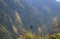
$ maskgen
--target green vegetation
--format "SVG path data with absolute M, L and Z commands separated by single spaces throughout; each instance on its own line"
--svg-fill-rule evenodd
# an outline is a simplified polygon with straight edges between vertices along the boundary
M 43 37 L 45 36 L 41 37 L 36 35 L 31 33 L 32 32 L 27 32 L 25 38 L 23 39 L 60 39 L 60 33 L 50 35 Z
M 14 24 L 12 20 L 9 21 L 12 23 L 12 26 L 9 26 L 12 28 L 8 29 L 10 28 L 6 26 L 0 24 L 0 39 L 60 39 L 60 32 L 55 34 L 53 32 L 56 28 L 58 25 L 58 18 L 56 17 L 54 17 L 54 21 L 53 22 L 54 26 L 52 31 L 49 35 L 41 36 L 40 34 L 42 30 L 38 27 L 37 28 L 37 32 L 36 33 L 32 33 L 32 30 L 33 26 L 31 25 L 29 29 L 31 30 L 26 30 L 23 26 L 21 19 L 17 11 L 16 14 L 16 23 L 20 24 L 18 25 L 19 27 L 19 29 L 18 31 L 15 24 L 14 26 Z M 20 29 L 20 32 L 18 34 L 18 32 Z M 18 36 L 19 34 L 20 33 L 21 33 L 20 36 Z M 10 31 L 11 29 L 12 31 L 13 32 Z M 5 14 L 4 13 L 4 15 L 5 15 Z
M 49 35 L 48 39 L 60 39 L 60 33 L 55 34 Z
M 56 28 L 58 25 L 58 19 L 59 18 L 55 17 L 54 18 L 53 24 L 54 22 L 54 27 L 52 31 L 49 35 L 41 36 L 40 35 L 41 29 L 39 27 L 37 31 L 37 36 L 36 33 L 32 33 L 32 28 L 33 28 L 32 26 L 31 31 L 27 32 L 26 32 L 25 36 L 24 36 L 23 35 L 21 39 L 23 39 L 23 38 L 24 37 L 24 39 L 56 39 L 60 39 L 60 33 L 58 33 L 54 34 L 53 32 Z M 26 31 L 26 30 L 25 29 L 25 31 Z
M 51 34 L 44 36 L 41 37 L 40 35 L 36 35 L 36 33 L 32 33 L 31 31 L 24 30 L 22 30 L 27 32 L 23 33 L 22 31 L 22 34 L 20 38 L 18 39 L 60 39 L 60 33 L 52 34 Z M 0 39 L 13 39 L 13 36 L 12 38 L 11 34 L 4 26 L 0 25 Z M 39 34 L 39 33 L 38 32 L 38 34 Z

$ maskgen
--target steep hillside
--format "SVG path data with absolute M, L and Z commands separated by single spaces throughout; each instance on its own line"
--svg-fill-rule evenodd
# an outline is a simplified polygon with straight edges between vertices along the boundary
M 60 16 L 59 15 L 60 15 L 60 11 L 59 10 L 60 10 L 60 5 L 59 4 L 60 4 L 60 2 L 58 2 L 56 0 L 25 0 L 25 2 L 27 2 L 30 5 L 38 9 L 39 13 L 38 17 L 37 17 L 39 20 L 42 20 L 40 21 L 41 22 L 40 24 L 40 26 L 44 27 L 43 29 L 44 31 L 49 32 L 54 26 L 53 22 L 54 20 L 53 19 L 54 19 L 54 17 L 56 17 L 57 16 L 58 17 L 58 21 L 59 21 L 58 27 L 60 23 Z M 41 16 L 41 19 L 40 16 Z M 42 25 L 41 24 L 42 23 Z M 46 26 L 44 27 L 44 26 Z M 45 30 L 45 29 L 47 29 Z M 42 21 L 42 22 L 41 21 Z M 46 27 L 46 28 L 45 28 Z M 46 31 L 47 30 L 47 31 Z
M 19 38 L 21 33 L 23 32 L 21 32 L 22 30 L 21 29 L 23 28 L 23 24 L 21 20 L 21 18 L 17 10 L 15 10 L 11 8 L 10 7 L 6 1 L 5 3 L 5 0 L 0 0 L 0 39 L 15 39 Z M 11 0 L 12 5 L 13 4 L 13 7 L 15 3 L 13 3 L 15 1 Z M 6 0 L 7 1 L 9 0 Z M 10 2 L 10 1 L 9 1 L 9 2 Z
M 36 27 L 35 27 L 39 22 L 37 17 L 38 17 L 38 14 L 37 13 L 39 13 L 37 9 L 27 4 L 27 3 L 24 2 L 23 0 L 0 0 L 0 31 L 1 31 L 0 36 L 1 39 L 16 39 L 20 37 L 20 34 L 22 34 L 22 31 L 23 31 L 23 25 L 27 30 L 31 25 L 35 25 L 34 27 L 33 32 L 36 30 Z M 36 24 L 36 25 L 35 24 Z M 3 33 L 4 33 L 4 34 Z M 3 35 L 2 34 L 3 34 Z M 7 34 L 7 35 L 6 35 Z M 6 36 L 6 37 L 5 37 Z
M 53 28 L 54 26 L 53 21 L 55 21 L 53 20 L 55 16 L 56 17 L 57 16 L 59 21 L 60 20 L 60 16 L 59 15 L 60 15 L 60 11 L 59 10 L 60 10 L 60 6 L 59 3 L 56 2 L 55 0 L 52 1 L 52 0 L 39 0 L 37 1 L 38 0 L 28 1 L 26 0 L 25 2 L 24 0 L 0 0 L 0 26 L 3 26 L 3 27 L 0 27 L 1 30 L 0 31 L 3 32 L 4 31 L 4 34 L 6 32 L 6 33 L 10 32 L 9 34 L 7 34 L 8 37 L 8 35 L 11 36 L 11 34 L 10 33 L 12 33 L 12 37 L 14 37 L 12 39 L 14 38 L 14 39 L 16 39 L 21 36 L 20 35 L 22 32 L 21 32 L 23 30 L 23 27 L 28 30 L 30 29 L 30 26 L 33 26 L 33 29 L 32 30 L 33 30 L 33 32 L 35 32 L 36 33 L 37 32 L 37 28 L 41 28 L 42 31 L 41 31 L 42 35 L 49 34 Z M 60 25 L 60 22 L 59 22 L 58 27 Z M 5 29 L 6 31 L 3 30 Z M 27 2 L 29 2 L 27 3 Z M 27 2 L 26 2 L 27 1 Z M 22 29 L 22 30 L 21 30 Z M 58 32 L 58 31 L 57 31 Z M 16 37 L 16 38 L 15 38 Z M 7 39 L 8 39 L 8 38 Z

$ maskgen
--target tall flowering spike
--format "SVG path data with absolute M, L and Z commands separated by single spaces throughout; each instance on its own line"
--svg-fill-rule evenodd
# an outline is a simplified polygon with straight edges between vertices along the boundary
M 19 33 L 18 32 L 17 28 L 13 25 L 12 24 L 13 28 L 13 30 L 15 33 Z
M 58 17 L 56 17 L 58 16 L 54 17 L 54 26 L 58 26 Z
M 25 39 L 25 30 L 23 26 L 23 24 L 21 18 L 18 13 L 19 12 L 15 11 L 16 15 L 15 13 L 17 24 L 18 22 L 19 26 L 22 36 L 22 39 Z
M 16 21 L 19 23 L 21 23 L 21 19 L 17 11 L 15 11 L 16 15 L 15 13 L 16 17 Z
M 41 32 L 41 28 L 38 28 L 38 31 Z

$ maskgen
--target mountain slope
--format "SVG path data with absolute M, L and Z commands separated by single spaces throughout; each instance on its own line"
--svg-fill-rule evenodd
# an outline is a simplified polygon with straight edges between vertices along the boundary
M 3 39 L 5 38 L 5 39 L 16 39 L 20 37 L 20 34 L 22 34 L 22 30 L 23 30 L 23 24 L 26 29 L 28 29 L 29 26 L 34 25 L 36 26 L 35 24 L 38 24 L 39 22 L 38 22 L 38 18 L 37 17 L 38 17 L 37 11 L 39 13 L 37 9 L 34 8 L 26 3 L 23 0 L 0 0 L 0 28 L 1 30 L 0 30 L 1 32 L 4 32 L 2 33 L 3 34 L 3 38 L 2 35 L 0 35 L 0 38 Z M 35 26 L 33 30 L 35 30 Z M 5 33 L 7 33 L 7 35 L 5 35 Z M 5 36 L 7 36 L 6 38 Z M 1 26 L 3 26 L 1 27 Z M 37 15 L 36 15 L 37 14 Z M 37 21 L 36 20 L 37 20 Z M 36 22 L 37 22 L 37 23 Z M 5 29 L 5 30 L 4 30 Z M 1 33 L 0 33 L 1 34 Z M 4 33 L 4 34 L 3 33 Z M 11 34 L 10 34 L 11 33 Z
M 18 35 L 18 36 L 16 36 L 16 37 L 19 37 L 21 32 L 21 27 L 23 27 L 26 28 L 28 30 L 30 28 L 31 25 L 33 26 L 33 32 L 36 32 L 37 31 L 37 29 L 39 27 L 41 28 L 43 34 L 44 33 L 45 35 L 46 33 L 50 33 L 54 25 L 53 25 L 53 20 L 55 16 L 58 16 L 58 19 L 60 19 L 60 16 L 59 15 L 60 15 L 60 13 L 59 13 L 60 11 L 59 11 L 60 9 L 59 8 L 60 8 L 60 5 L 56 2 L 54 0 L 53 1 L 52 0 L 38 0 L 39 1 L 35 0 L 35 2 L 32 1 L 32 4 L 30 4 L 30 2 L 29 3 L 27 3 L 24 0 L 0 0 L 0 24 L 5 27 L 8 31 L 12 33 L 15 33 L 14 35 Z M 18 34 L 16 34 L 17 32 Z M 36 1 L 37 1 L 37 2 Z M 58 4 L 58 5 L 57 4 Z M 58 9 L 59 9 L 59 10 Z M 15 37 L 15 36 L 14 37 Z

